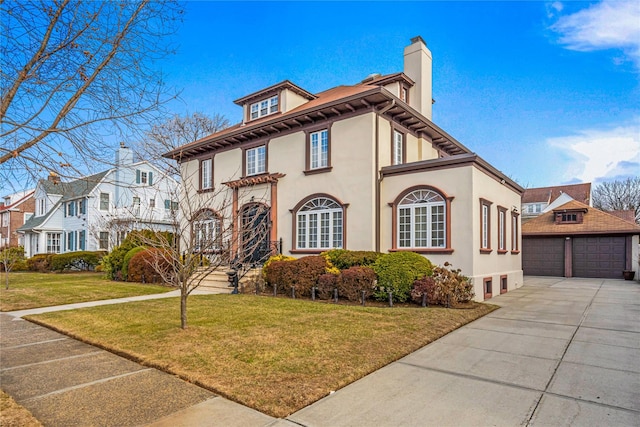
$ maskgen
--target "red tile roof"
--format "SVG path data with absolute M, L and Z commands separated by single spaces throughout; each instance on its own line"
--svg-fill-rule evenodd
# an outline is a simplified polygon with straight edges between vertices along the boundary
M 522 198 L 522 203 L 534 203 L 538 202 L 551 203 L 565 192 L 575 200 L 590 205 L 591 191 L 591 183 L 584 183 L 580 184 L 534 188 L 527 188 Z
M 522 236 L 548 235 L 596 234 L 636 234 L 640 235 L 640 226 L 603 211 L 574 200 L 567 203 L 549 212 L 543 214 L 522 224 Z M 582 223 L 555 224 L 555 212 L 564 210 L 586 210 Z

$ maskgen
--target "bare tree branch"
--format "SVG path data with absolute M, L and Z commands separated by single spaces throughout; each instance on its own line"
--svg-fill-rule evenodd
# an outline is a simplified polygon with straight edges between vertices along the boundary
M 633 177 L 625 180 L 605 182 L 596 186 L 592 192 L 593 206 L 604 211 L 625 210 L 634 210 L 636 222 L 640 222 L 640 177 Z

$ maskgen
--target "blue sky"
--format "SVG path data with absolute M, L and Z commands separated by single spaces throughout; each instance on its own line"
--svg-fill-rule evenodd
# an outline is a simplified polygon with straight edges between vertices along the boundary
M 182 89 L 181 98 L 170 106 L 176 114 L 204 113 L 225 115 L 233 124 L 241 120 L 241 108 L 232 103 L 235 99 L 287 79 L 313 93 L 339 85 L 354 85 L 370 74 L 403 71 L 403 50 L 413 36 L 422 35 L 433 55 L 434 122 L 479 155 L 527 188 L 583 182 L 600 182 L 640 174 L 640 1 L 607 0 L 599 2 L 451 1 L 406 2 L 186 2 L 185 22 L 178 35 L 179 52 L 162 65 L 169 84 Z

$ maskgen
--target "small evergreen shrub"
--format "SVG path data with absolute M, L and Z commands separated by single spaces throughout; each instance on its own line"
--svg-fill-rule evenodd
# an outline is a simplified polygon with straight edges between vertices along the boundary
M 370 251 L 353 251 L 342 249 L 333 249 L 322 254 L 332 263 L 332 264 L 340 270 L 344 270 L 356 266 L 364 266 L 371 267 L 382 254 L 378 252 Z
M 337 282 L 339 295 L 351 301 L 361 301 L 363 290 L 365 293 L 365 299 L 371 296 L 374 290 L 376 275 L 372 268 L 361 266 L 354 266 L 342 271 Z
M 325 259 L 321 256 L 306 256 L 291 262 L 292 272 L 296 295 L 303 296 L 311 296 L 311 288 L 317 285 L 318 278 L 327 272 L 328 265 Z
M 130 261 L 134 255 L 146 249 L 146 247 L 142 246 L 138 246 L 131 249 L 127 252 L 123 258 L 122 269 L 121 268 L 122 276 L 123 280 L 127 281 L 128 279 L 128 269 Z
M 317 297 L 320 299 L 328 300 L 334 297 L 333 296 L 334 288 L 336 290 L 339 277 L 338 275 L 331 273 L 326 273 L 319 276 L 317 286 L 316 284 L 317 292 Z
M 431 276 L 433 267 L 430 261 L 419 254 L 412 252 L 395 252 L 379 257 L 376 261 L 373 267 L 378 277 L 378 283 L 374 293 L 374 297 L 379 300 L 383 301 L 388 299 L 388 291 L 393 291 L 393 300 L 397 302 L 406 302 L 410 297 L 411 289 L 415 280 L 421 277 L 427 276 Z
M 93 270 L 99 263 L 102 257 L 103 252 L 79 251 L 57 254 L 56 254 L 51 257 L 50 266 L 51 270 L 56 271 L 72 270 L 83 271 Z
M 27 260 L 27 267 L 29 271 L 40 272 L 51 272 L 51 260 L 54 254 L 37 254 Z
M 149 248 L 134 254 L 129 263 L 128 272 L 129 281 L 133 282 L 156 283 L 160 283 L 164 282 L 163 276 L 166 277 L 170 275 L 172 270 L 172 266 L 170 262 L 170 257 L 160 249 L 156 248 Z
M 277 292 L 288 292 L 294 284 L 295 269 L 292 267 L 293 261 L 271 261 L 268 266 L 264 268 L 265 278 L 266 282 L 273 286 L 277 287 Z

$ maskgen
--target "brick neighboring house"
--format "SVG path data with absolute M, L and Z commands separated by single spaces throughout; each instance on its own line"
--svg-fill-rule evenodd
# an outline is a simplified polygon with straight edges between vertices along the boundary
M 526 189 L 522 197 L 522 221 L 523 223 L 570 201 L 575 200 L 585 204 L 591 206 L 591 183 L 577 184 L 547 187 L 531 188 Z
M 35 212 L 35 201 L 34 194 L 35 190 L 32 189 L 5 196 L 0 204 L 0 248 L 8 247 L 23 246 L 23 236 L 17 233 L 17 229 L 21 227 Z
M 522 224 L 523 248 L 523 269 L 525 275 L 568 277 L 623 278 L 622 270 L 634 270 L 638 274 L 638 265 L 640 226 L 635 223 L 577 201 L 573 200 Z
M 199 201 L 188 206 L 206 206 L 200 211 L 206 219 L 193 221 L 192 226 L 197 239 L 221 239 L 223 248 L 230 247 L 231 255 L 245 259 L 245 247 L 270 247 L 272 242 L 283 241 L 282 252 L 298 257 L 337 248 L 386 252 L 409 251 L 421 253 L 436 264 L 451 263 L 473 279 L 477 299 L 481 301 L 523 285 L 520 247 L 520 205 L 523 188 L 432 122 L 432 55 L 421 37 L 414 37 L 404 51 L 404 71 L 386 75 L 372 74 L 357 84 L 340 86 L 313 94 L 287 80 L 237 99 L 235 103 L 242 108 L 242 122 L 164 154 L 180 163 L 185 190 L 181 200 Z M 262 242 L 255 242 L 255 223 L 268 230 Z M 215 235 L 216 230 L 233 231 L 232 239 Z M 197 234 L 196 229 L 210 232 Z

